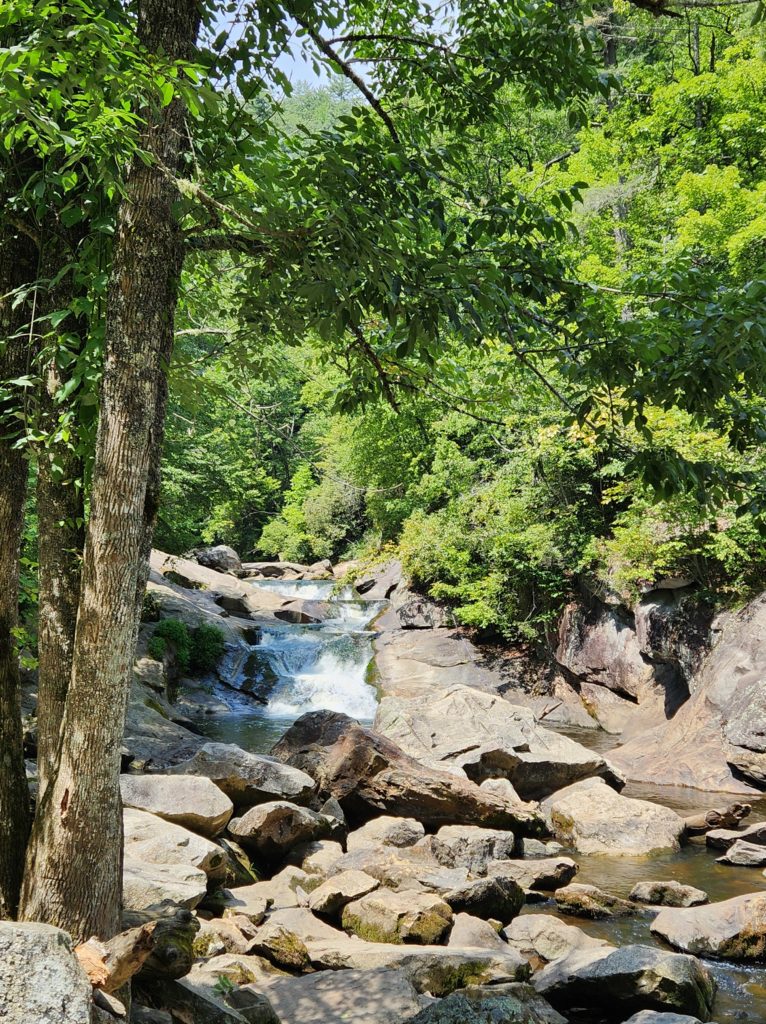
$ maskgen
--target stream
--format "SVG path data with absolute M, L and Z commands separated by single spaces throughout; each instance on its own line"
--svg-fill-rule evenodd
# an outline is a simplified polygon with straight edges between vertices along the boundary
M 200 731 L 212 739 L 236 744 L 254 752 L 267 752 L 296 718 L 308 711 L 326 709 L 343 712 L 367 725 L 374 718 L 378 696 L 374 686 L 373 635 L 368 628 L 386 603 L 362 600 L 351 587 L 335 594 L 333 581 L 252 581 L 252 585 L 286 596 L 330 602 L 336 614 L 319 625 L 278 624 L 263 630 L 254 651 L 277 679 L 267 704 L 258 706 L 246 696 L 227 689 L 225 700 L 232 710 L 199 721 Z M 566 850 L 581 866 L 575 881 L 593 884 L 625 898 L 637 882 L 648 879 L 673 880 L 705 890 L 713 902 L 764 888 L 762 871 L 717 864 L 714 852 L 699 843 L 689 843 L 679 851 L 648 857 L 585 855 Z M 766 969 L 706 960 L 719 986 L 713 1015 L 717 1024 L 734 1024 L 741 1021 L 766 1022 Z M 616 945 L 635 943 L 660 945 L 649 930 L 653 915 L 650 909 L 635 916 L 596 921 L 558 915 L 553 900 L 530 904 L 522 912 L 556 914 L 565 922 Z M 730 795 L 681 788 L 628 784 L 623 795 L 663 804 L 685 816 L 730 802 Z M 605 754 L 616 745 L 614 737 L 600 730 L 562 729 L 572 739 Z M 766 819 L 766 797 L 753 801 L 753 812 L 747 822 Z M 584 1024 L 601 1024 L 597 1017 L 577 1018 Z

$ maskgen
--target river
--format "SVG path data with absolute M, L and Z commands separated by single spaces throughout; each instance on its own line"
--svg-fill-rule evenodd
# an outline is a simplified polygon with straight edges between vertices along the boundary
M 287 596 L 330 602 L 335 613 L 319 625 L 276 625 L 263 630 L 253 651 L 276 680 L 267 704 L 258 706 L 249 698 L 227 689 L 225 699 L 232 711 L 200 720 L 200 729 L 211 739 L 235 743 L 254 752 L 267 752 L 296 718 L 309 711 L 323 709 L 341 711 L 367 725 L 374 717 L 378 696 L 374 685 L 373 634 L 369 628 L 385 604 L 361 599 L 351 587 L 335 593 L 333 581 L 254 581 L 251 585 Z M 690 843 L 678 851 L 652 857 L 592 856 L 570 852 L 581 867 L 576 881 L 594 884 L 624 898 L 639 880 L 674 880 L 704 889 L 713 902 L 764 888 L 761 870 L 720 865 L 704 844 Z M 707 961 L 719 987 L 713 1016 L 717 1024 L 766 1021 L 766 970 Z M 653 915 L 649 910 L 636 916 L 599 921 L 562 917 L 565 921 L 617 945 L 640 943 L 659 945 L 649 931 Z M 695 790 L 633 784 L 625 788 L 624 794 L 666 805 L 684 816 L 729 802 L 727 794 L 707 794 Z M 615 746 L 615 738 L 601 730 L 561 730 L 585 745 L 604 753 Z M 557 913 L 553 900 L 528 905 L 524 913 Z M 766 819 L 766 799 L 755 801 L 751 821 Z M 602 1024 L 597 1017 L 575 1018 L 583 1024 Z

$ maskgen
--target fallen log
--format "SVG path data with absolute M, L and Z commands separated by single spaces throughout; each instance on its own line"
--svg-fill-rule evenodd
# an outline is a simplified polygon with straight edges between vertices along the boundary
M 148 922 L 117 935 L 105 942 L 94 936 L 76 947 L 74 951 L 94 988 L 110 993 L 116 991 L 132 978 L 142 967 L 154 948 L 157 922 Z

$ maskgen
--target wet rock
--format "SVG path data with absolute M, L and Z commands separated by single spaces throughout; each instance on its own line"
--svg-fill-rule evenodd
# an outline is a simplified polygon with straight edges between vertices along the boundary
M 564 736 L 545 729 L 538 724 L 531 710 L 511 703 L 498 696 L 465 686 L 453 686 L 438 692 L 408 699 L 388 696 L 379 704 L 374 727 L 395 742 L 409 755 L 425 762 L 445 762 L 462 767 L 470 778 L 479 783 L 488 778 L 506 777 L 524 800 L 540 799 L 573 782 L 593 776 L 604 776 L 615 785 L 622 786 L 622 779 L 602 757 Z
M 310 893 L 308 904 L 310 909 L 316 913 L 331 916 L 338 914 L 348 903 L 359 899 L 378 888 L 379 881 L 362 871 L 351 870 L 339 873 L 328 879 Z
M 221 544 L 216 546 L 195 550 L 194 555 L 195 560 L 201 565 L 219 572 L 240 575 L 243 567 L 239 556 L 233 548 L 227 545 Z
M 712 904 L 684 909 L 666 909 L 660 912 L 652 924 L 651 931 L 675 947 L 689 953 L 748 962 L 760 962 L 766 958 L 766 892 L 755 892 Z
M 5 922 L 0 922 L 0 1016 L 5 1024 L 88 1024 L 91 1018 L 91 985 L 73 950 L 71 939 L 66 932 L 45 924 Z
M 422 1010 L 407 1024 L 566 1024 L 565 1019 L 558 1013 L 528 985 L 519 983 L 503 985 L 482 986 L 472 986 L 454 993 Z
M 221 878 L 226 874 L 227 859 L 223 850 L 212 841 L 186 829 L 147 812 L 126 807 L 123 813 L 124 835 L 124 849 L 126 859 L 137 860 L 149 864 L 185 864 L 203 871 L 211 879 Z
M 474 824 L 517 831 L 521 834 L 539 834 L 543 824 L 534 812 L 507 804 L 464 779 L 426 767 L 407 755 L 393 742 L 371 730 L 363 728 L 345 715 L 327 711 L 309 713 L 298 719 L 271 751 L 282 760 L 308 773 L 316 779 L 323 794 L 334 796 L 351 816 L 366 817 L 375 812 L 415 818 L 427 827 L 445 824 Z
M 206 743 L 188 760 L 175 766 L 169 770 L 171 774 L 207 777 L 232 800 L 238 808 L 249 807 L 278 799 L 282 799 L 301 804 L 310 798 L 315 788 L 314 781 L 305 773 L 284 764 L 275 758 L 250 753 L 233 744 Z
M 493 860 L 505 859 L 513 856 L 517 844 L 512 832 L 502 830 L 481 828 L 476 826 L 450 825 L 441 827 L 435 835 L 430 838 L 430 849 L 437 861 L 447 867 L 463 867 L 475 874 L 485 874 L 488 866 Z
M 574 883 L 565 887 L 557 889 L 553 896 L 559 911 L 564 914 L 591 919 L 598 919 L 635 914 L 638 909 L 635 904 L 608 893 L 592 885 Z
M 702 890 L 674 881 L 660 881 L 648 880 L 636 884 L 631 891 L 629 897 L 633 901 L 647 904 L 674 907 L 690 907 L 704 904 L 708 902 L 708 894 Z
M 614 948 L 603 940 L 592 937 L 579 928 L 566 924 L 558 918 L 548 914 L 526 914 L 516 918 L 502 930 L 502 934 L 507 943 L 535 966 L 563 958 L 576 951 L 589 950 L 608 950 Z
M 282 1024 L 392 1024 L 403 1024 L 419 1011 L 421 1003 L 415 988 L 401 970 L 384 969 L 328 971 L 297 978 L 281 978 L 273 980 L 267 990 L 268 997 Z
M 467 881 L 444 893 L 444 898 L 455 913 L 465 913 L 485 919 L 510 920 L 519 913 L 525 902 L 524 892 L 513 879 L 505 877 L 486 877 Z
M 573 1006 L 606 1011 L 613 1018 L 619 1013 L 631 1013 L 641 1009 L 674 1010 L 707 1019 L 713 1003 L 715 984 L 707 969 L 693 956 L 668 952 L 644 945 L 628 945 L 619 949 L 575 951 L 550 963 L 533 978 L 534 987 L 556 1007 L 565 1010 Z
M 678 849 L 684 830 L 684 820 L 669 808 L 646 801 L 623 797 L 599 779 L 590 779 L 575 784 L 554 794 L 543 803 L 541 808 L 558 839 L 584 853 L 642 855 L 665 849 Z
M 308 809 L 285 801 L 275 801 L 254 806 L 241 817 L 232 819 L 229 825 L 229 832 L 251 853 L 268 860 L 279 860 L 298 844 L 317 840 L 328 835 L 331 827 L 327 818 Z
M 766 846 L 766 822 L 755 823 L 741 830 L 718 829 L 709 831 L 706 835 L 706 843 L 710 848 L 727 850 L 736 842 L 745 842 L 752 845 Z
M 397 847 L 407 847 L 412 846 L 425 836 L 425 830 L 422 824 L 413 818 L 406 818 L 383 815 L 369 821 L 360 828 L 348 834 L 346 847 L 349 852 L 366 847 L 376 847 L 381 845 Z
M 531 858 L 520 860 L 498 860 L 489 864 L 487 871 L 488 875 L 512 878 L 522 889 L 540 892 L 552 892 L 570 883 L 578 871 L 578 865 L 571 859 L 566 857 L 538 858 Z
M 341 919 L 344 929 L 368 941 L 387 943 L 414 943 L 430 945 L 439 943 L 452 924 L 452 912 L 448 904 L 436 895 L 409 891 L 397 893 L 387 889 L 379 889 L 345 905 Z
M 718 863 L 750 867 L 763 867 L 766 863 L 766 846 L 755 844 L 739 839 L 731 845 L 725 854 L 717 859 Z
M 488 949 L 506 949 L 507 945 L 496 929 L 486 921 L 474 916 L 464 913 L 459 913 L 455 916 L 448 942 L 448 946 Z
M 233 811 L 233 803 L 222 791 L 207 778 L 202 777 L 167 775 L 123 775 L 119 778 L 123 806 L 148 812 L 206 837 L 213 838 L 224 829 Z

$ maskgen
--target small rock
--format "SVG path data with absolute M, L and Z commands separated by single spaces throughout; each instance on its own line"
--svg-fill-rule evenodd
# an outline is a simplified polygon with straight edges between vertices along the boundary
M 198 905 L 206 894 L 208 880 L 204 871 L 184 863 L 159 864 L 125 856 L 123 866 L 123 909 L 134 911 L 142 911 L 167 899 L 183 908 L 192 909 Z
M 521 847 L 522 855 L 526 858 L 542 858 L 556 856 L 562 853 L 564 848 L 561 844 L 553 840 L 545 842 L 531 838 L 525 838 L 521 840 Z
M 630 915 L 636 913 L 638 908 L 634 904 L 608 893 L 592 885 L 574 883 L 555 891 L 554 898 L 560 912 L 569 915 L 593 919 Z
M 387 889 L 379 889 L 355 901 L 347 904 L 343 911 L 342 922 L 344 929 L 368 941 L 384 943 L 415 943 L 427 945 L 438 943 L 452 924 L 452 912 L 449 905 L 437 895 L 409 891 L 397 893 Z
M 704 891 L 675 881 L 654 881 L 648 880 L 636 884 L 630 893 L 629 899 L 633 901 L 647 904 L 677 907 L 689 907 L 703 904 L 708 902 L 708 896 Z
M 631 1016 L 624 1024 L 702 1024 L 699 1018 L 681 1014 L 658 1012 L 645 1010 Z
M 742 830 L 716 829 L 709 831 L 706 836 L 706 845 L 712 848 L 726 850 L 736 842 L 741 841 L 756 845 L 766 846 L 766 822 L 757 822 Z
M 287 867 L 275 875 L 269 880 L 225 891 L 225 902 L 224 916 L 236 913 L 242 913 L 255 923 L 259 923 L 258 919 L 263 920 L 267 909 L 293 908 L 302 905 L 303 901 L 299 893 L 311 887 L 310 882 L 311 876 L 299 868 Z
M 380 882 L 364 872 L 356 870 L 343 871 L 328 879 L 310 893 L 309 902 L 310 909 L 316 913 L 334 916 L 347 904 L 364 896 L 378 888 Z
M 725 854 L 717 859 L 718 863 L 750 867 L 763 867 L 766 863 L 766 846 L 754 844 L 740 839 L 731 845 Z
M 515 803 L 520 804 L 522 801 L 512 784 L 507 778 L 490 778 L 480 782 L 480 788 L 510 803 Z
M 421 823 L 412 818 L 406 818 L 383 815 L 369 821 L 360 828 L 348 834 L 347 841 L 347 849 L 349 853 L 366 847 L 391 846 L 399 848 L 413 846 L 425 836 L 425 829 Z

